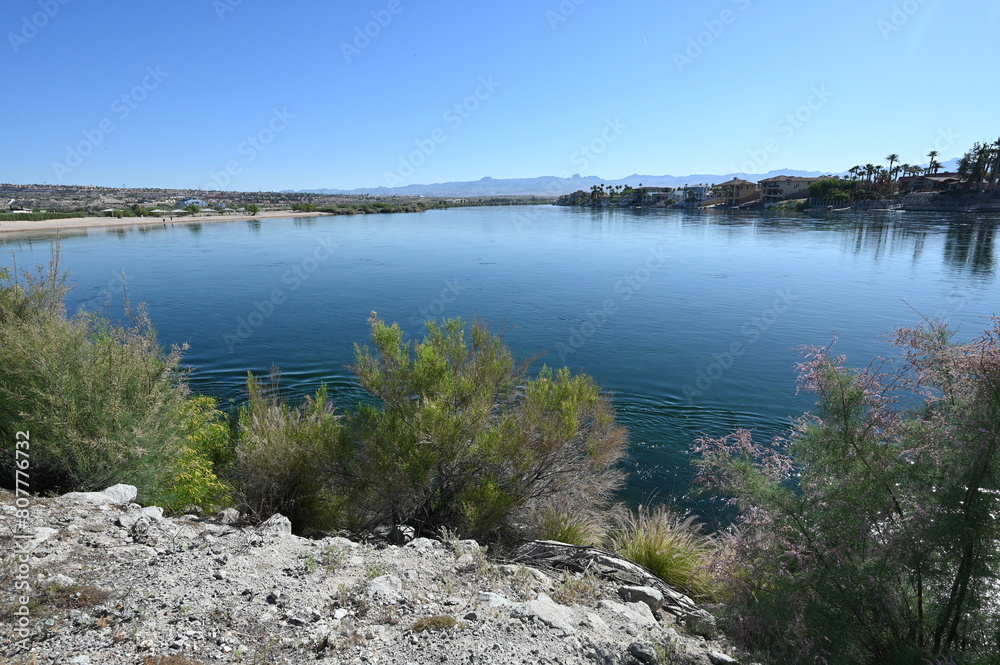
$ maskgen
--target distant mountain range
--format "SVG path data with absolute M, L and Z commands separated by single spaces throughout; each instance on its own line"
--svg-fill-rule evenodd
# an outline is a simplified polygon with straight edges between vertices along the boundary
M 817 177 L 823 175 L 846 175 L 846 172 L 836 173 L 783 169 L 760 174 L 733 173 L 725 174 L 695 174 L 684 176 L 634 174 L 625 178 L 610 180 L 592 176 L 581 177 L 578 173 L 568 178 L 545 176 L 533 178 L 499 179 L 485 177 L 477 181 L 416 184 L 398 187 L 387 187 L 361 188 L 349 190 L 325 189 L 299 190 L 299 193 L 389 196 L 463 197 L 508 196 L 559 196 L 579 190 L 588 190 L 594 185 L 617 185 L 675 187 L 700 184 L 717 184 L 736 178 L 754 181 L 782 175 L 805 177 Z M 954 170 L 957 159 L 943 163 L 941 171 Z

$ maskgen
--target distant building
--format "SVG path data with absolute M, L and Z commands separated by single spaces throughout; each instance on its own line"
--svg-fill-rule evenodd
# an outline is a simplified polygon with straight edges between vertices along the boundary
M 207 207 L 208 204 L 203 200 L 192 197 L 187 197 L 181 200 L 176 204 L 180 207 L 186 207 L 192 204 L 196 205 L 200 207 Z
M 726 206 L 734 206 L 760 199 L 760 189 L 757 183 L 752 182 L 738 178 L 734 178 L 717 186 L 718 195 L 723 201 Z
M 902 177 L 898 181 L 898 186 L 900 191 L 908 192 L 931 191 L 945 191 L 956 190 L 960 188 L 962 183 L 958 173 L 950 172 L 930 174 Z
M 707 184 L 698 184 L 691 186 L 685 186 L 682 191 L 683 193 L 682 200 L 686 205 L 695 206 L 699 206 L 715 198 L 715 194 L 712 191 L 712 186 Z
M 676 190 L 670 187 L 641 186 L 634 189 L 641 203 L 648 205 L 653 205 L 678 198 L 673 194 Z
M 819 181 L 824 178 L 813 177 L 777 176 L 759 181 L 760 195 L 762 200 L 765 204 L 807 195 L 809 185 Z

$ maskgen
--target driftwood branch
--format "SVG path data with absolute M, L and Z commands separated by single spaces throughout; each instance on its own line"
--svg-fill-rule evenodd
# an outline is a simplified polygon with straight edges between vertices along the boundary
M 625 585 L 650 587 L 659 590 L 664 596 L 664 610 L 681 619 L 699 612 L 697 605 L 687 596 L 670 587 L 646 568 L 620 556 L 597 548 L 576 546 L 554 541 L 529 541 L 515 551 L 511 560 L 515 563 L 530 564 L 535 567 L 544 567 L 582 573 L 589 572 L 602 578 Z

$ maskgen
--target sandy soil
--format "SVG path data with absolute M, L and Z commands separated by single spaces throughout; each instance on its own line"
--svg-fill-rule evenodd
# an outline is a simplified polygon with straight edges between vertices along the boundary
M 173 224 L 198 224 L 215 222 L 282 217 L 302 217 L 325 216 L 329 213 L 280 211 L 259 212 L 256 216 L 244 215 L 214 215 L 176 216 L 152 217 L 139 218 L 91 217 L 34 221 L 0 221 L 0 233 L 28 233 L 40 231 L 59 231 L 68 230 L 75 231 L 103 227 L 128 227 Z

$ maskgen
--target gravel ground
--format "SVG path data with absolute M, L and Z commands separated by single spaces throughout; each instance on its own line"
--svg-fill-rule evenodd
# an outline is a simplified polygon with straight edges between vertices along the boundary
M 232 525 L 233 510 L 210 519 L 163 517 L 160 508 L 136 506 L 134 487 L 119 485 L 99 493 L 74 493 L 51 499 L 32 498 L 19 509 L 11 493 L 0 495 L 4 558 L 0 572 L 0 664 L 164 665 L 324 663 L 409 664 L 442 663 L 548 663 L 570 665 L 653 663 L 701 664 L 737 662 L 735 653 L 708 613 L 681 621 L 662 608 L 655 588 L 629 588 L 591 576 L 508 564 L 494 560 L 474 541 L 443 542 L 420 538 L 398 547 L 387 543 L 361 543 L 337 537 L 314 540 L 291 535 L 289 522 L 279 516 L 256 528 Z

